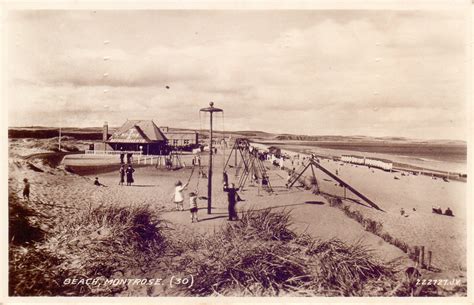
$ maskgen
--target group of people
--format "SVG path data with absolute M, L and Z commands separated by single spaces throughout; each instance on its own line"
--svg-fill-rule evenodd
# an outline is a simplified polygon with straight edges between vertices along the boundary
M 227 193 L 228 205 L 228 221 L 238 220 L 236 209 L 236 203 L 239 201 L 243 201 L 238 194 L 239 188 L 235 187 L 234 182 L 229 185 L 228 180 L 228 176 L 226 170 L 223 173 L 223 191 Z M 179 180 L 175 184 L 173 195 L 173 202 L 175 203 L 175 207 L 177 211 L 184 211 L 184 190 L 189 186 L 189 181 L 184 184 Z M 198 213 L 198 190 L 189 192 L 189 210 L 191 214 L 191 222 L 193 223 L 199 221 L 197 213 Z
M 133 153 L 125 153 L 123 150 L 123 148 L 119 149 L 121 150 L 120 155 L 120 163 L 123 164 L 124 164 L 125 154 L 127 158 L 127 164 L 131 164 L 132 163 Z
M 134 174 L 135 170 L 131 164 L 129 164 L 126 168 L 125 164 L 122 164 L 119 170 L 120 179 L 118 185 L 122 185 L 126 182 L 126 186 L 131 186 L 134 182 Z M 95 177 L 94 184 L 94 185 L 99 186 L 107 186 L 100 182 L 98 177 Z
M 453 212 L 449 207 L 445 210 L 444 214 L 440 206 L 436 207 L 438 208 L 432 207 L 432 213 L 443 215 L 450 216 L 454 216 Z
M 445 210 L 444 214 L 443 212 L 441 208 L 441 207 L 437 206 L 439 207 L 432 207 L 432 213 L 433 213 L 441 215 L 450 216 L 454 216 L 453 212 L 449 207 Z M 401 216 L 409 217 L 408 216 L 408 215 L 404 208 L 401 208 L 400 211 Z M 414 213 L 416 210 L 416 208 L 413 208 Z
M 120 178 L 119 185 L 123 185 L 123 184 L 125 181 L 125 176 L 126 178 L 126 184 L 127 186 L 131 186 L 134 182 L 134 179 L 133 174 L 135 171 L 135 170 L 130 163 L 127 167 L 126 169 L 124 164 L 122 164 L 119 170 Z
M 190 183 L 188 182 L 184 184 L 179 180 L 175 183 L 175 189 L 173 195 L 173 200 L 176 206 L 176 210 L 180 211 L 184 211 L 184 194 L 183 196 L 184 191 Z M 198 205 L 197 200 L 198 198 L 197 191 L 193 191 L 189 193 L 189 208 L 191 215 L 191 221 L 192 223 L 200 221 L 199 220 L 197 215 L 198 211 Z

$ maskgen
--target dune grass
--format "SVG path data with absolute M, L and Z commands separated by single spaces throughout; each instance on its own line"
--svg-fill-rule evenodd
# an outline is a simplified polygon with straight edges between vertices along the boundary
M 112 207 L 91 209 L 65 220 L 55 227 L 53 232 L 41 242 L 10 247 L 10 294 L 26 296 L 85 295 L 112 295 L 126 289 L 125 287 L 75 285 L 69 286 L 62 284 L 66 278 L 104 278 L 131 276 L 133 272 L 142 273 L 143 268 L 153 268 L 160 260 L 166 246 L 166 240 L 161 231 L 164 225 L 146 205 L 142 207 Z
M 267 209 L 262 211 L 250 210 L 243 213 L 240 222 L 229 224 L 209 238 L 204 238 L 198 247 L 194 244 L 182 252 L 177 271 L 186 274 L 194 274 L 196 283 L 185 293 L 202 296 L 213 295 L 235 295 L 270 296 L 289 295 L 309 296 L 314 295 L 327 296 L 344 295 L 342 296 L 360 295 L 366 286 L 388 286 L 377 292 L 388 291 L 394 282 L 395 266 L 378 261 L 370 249 L 360 243 L 348 245 L 337 239 L 326 241 L 315 240 L 307 235 L 299 235 L 289 230 L 290 222 L 289 212 L 277 212 Z M 186 247 L 186 243 L 180 243 L 181 247 Z
M 91 278 L 113 279 L 122 278 L 141 278 L 157 274 L 169 276 L 174 275 L 193 275 L 195 281 L 193 287 L 177 288 L 171 294 L 189 296 L 369 296 L 406 295 L 406 289 L 397 278 L 398 266 L 396 262 L 389 263 L 378 260 L 371 249 L 361 243 L 347 244 L 337 239 L 323 241 L 315 239 L 306 234 L 297 234 L 290 229 L 291 222 L 290 211 L 250 210 L 243 213 L 240 221 L 229 223 L 212 234 L 199 234 L 181 230 L 174 230 L 161 221 L 149 206 L 139 207 L 102 207 L 86 210 L 64 221 L 39 240 L 22 240 L 10 246 L 10 296 L 108 296 L 119 295 L 130 287 L 125 286 L 112 286 L 62 285 L 66 278 L 86 279 Z

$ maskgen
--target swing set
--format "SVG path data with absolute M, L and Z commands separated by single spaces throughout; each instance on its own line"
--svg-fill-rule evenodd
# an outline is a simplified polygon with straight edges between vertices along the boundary
M 252 181 L 258 179 L 262 180 L 262 184 L 269 193 L 273 193 L 273 189 L 270 183 L 266 168 L 257 151 L 251 151 L 248 139 L 242 138 L 237 138 L 234 142 L 234 144 L 229 154 L 224 166 L 224 171 L 226 171 L 227 167 L 232 167 L 229 163 L 232 156 L 234 153 L 234 159 L 235 175 L 236 177 L 240 175 L 237 185 L 239 189 L 243 189 L 250 175 Z M 240 160 L 238 166 L 237 163 L 238 157 L 240 154 Z M 242 169 L 244 171 L 240 173 Z

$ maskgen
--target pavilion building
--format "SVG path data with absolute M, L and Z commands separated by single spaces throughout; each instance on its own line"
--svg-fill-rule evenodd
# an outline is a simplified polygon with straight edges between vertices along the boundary
M 144 154 L 162 155 L 168 153 L 167 138 L 152 120 L 128 120 L 109 137 L 105 133 L 108 128 L 104 124 L 104 138 L 103 140 L 106 145 L 113 150 L 120 151 L 120 150 L 129 151 L 140 151 Z

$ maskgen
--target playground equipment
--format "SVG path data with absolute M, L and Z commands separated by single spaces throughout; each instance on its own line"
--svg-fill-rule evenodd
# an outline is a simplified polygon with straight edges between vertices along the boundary
M 229 167 L 229 163 L 233 154 L 234 156 L 235 177 L 240 176 L 237 185 L 238 188 L 242 189 L 250 176 L 252 180 L 255 178 L 261 181 L 266 181 L 265 187 L 268 192 L 273 192 L 266 169 L 260 156 L 260 155 L 256 149 L 252 149 L 248 140 L 244 138 L 236 138 L 233 146 L 229 154 L 226 162 L 224 166 L 224 172 Z M 240 161 L 238 162 L 239 157 L 240 155 Z
M 312 177 L 316 181 L 315 169 L 322 171 L 324 173 L 339 183 L 340 186 L 344 187 L 344 195 L 347 189 L 367 203 L 372 207 L 378 210 L 383 211 L 380 207 L 371 200 L 334 174 L 332 173 L 321 165 L 312 157 L 308 159 L 307 164 L 303 165 L 301 169 L 295 172 L 291 177 L 288 182 L 288 188 L 291 188 L 299 179 L 309 168 L 311 169 Z

